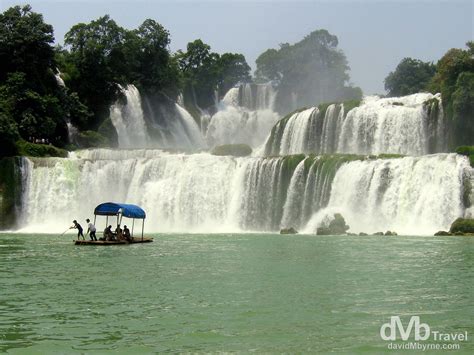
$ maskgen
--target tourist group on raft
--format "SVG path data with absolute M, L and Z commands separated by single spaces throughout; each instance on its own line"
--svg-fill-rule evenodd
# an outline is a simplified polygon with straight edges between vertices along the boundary
M 131 242 L 132 238 L 129 229 L 125 224 L 123 230 L 118 223 L 114 233 L 112 230 L 112 224 L 106 227 L 103 233 L 103 237 L 98 240 L 104 241 L 126 241 Z M 89 234 L 90 239 L 97 242 L 96 232 L 96 228 L 94 224 L 89 220 L 91 219 L 86 219 L 87 225 L 88 223 L 88 228 L 86 234 L 87 235 Z M 78 241 L 81 236 L 85 240 L 82 227 L 75 219 L 72 226 L 68 229 L 78 229 Z

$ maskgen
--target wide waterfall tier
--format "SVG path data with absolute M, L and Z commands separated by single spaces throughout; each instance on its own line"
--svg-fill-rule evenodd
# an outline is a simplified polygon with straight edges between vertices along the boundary
M 278 119 L 278 114 L 273 111 L 275 92 L 273 88 L 270 84 L 243 84 L 238 87 L 230 89 L 218 105 L 218 110 L 210 119 L 206 132 L 206 138 L 208 146 L 212 147 L 217 145 L 243 143 L 247 144 L 255 148 L 263 143 L 274 125 Z
M 183 107 L 163 96 L 157 95 L 150 97 L 142 97 L 137 88 L 133 85 L 129 85 L 121 90 L 126 100 L 120 100 L 110 107 L 110 118 L 117 132 L 119 145 L 120 148 L 164 148 L 194 150 L 203 148 L 205 144 L 199 128 L 193 118 Z
M 243 158 L 219 157 L 204 153 L 188 155 L 167 153 L 159 150 L 124 150 L 118 151 L 101 149 L 75 152 L 69 159 L 53 158 L 33 158 L 25 164 L 24 201 L 21 220 L 26 231 L 61 232 L 74 219 L 82 221 L 91 216 L 95 206 L 103 201 L 116 201 L 140 204 L 147 212 L 146 230 L 155 232 L 166 231 L 206 232 L 239 231 L 277 231 L 281 228 L 293 227 L 313 234 L 323 215 L 338 212 L 343 214 L 352 231 L 373 232 L 379 230 L 394 229 L 398 232 L 428 234 L 448 227 L 455 218 L 463 216 L 467 209 L 466 196 L 472 195 L 468 175 L 472 170 L 466 157 L 454 154 L 443 154 L 393 159 L 379 159 L 353 155 L 315 156 L 296 155 L 277 158 Z
M 276 124 L 266 142 L 265 149 L 266 155 L 281 155 L 303 153 L 323 154 L 328 153 L 374 154 L 388 153 L 414 155 L 421 155 L 446 151 L 448 135 L 443 114 L 440 95 L 434 95 L 427 93 L 422 93 L 404 97 L 390 98 L 366 97 L 359 107 L 349 109 L 343 104 L 333 104 L 326 107 L 316 107 L 296 112 L 282 119 Z

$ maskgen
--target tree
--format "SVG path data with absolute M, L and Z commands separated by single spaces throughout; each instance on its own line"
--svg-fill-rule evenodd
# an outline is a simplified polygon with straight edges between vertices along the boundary
M 0 70 L 0 108 L 2 119 L 1 128 L 4 142 L 8 140 L 10 148 L 13 141 L 21 138 L 26 139 L 33 136 L 37 138 L 45 138 L 57 145 L 64 145 L 67 140 L 66 124 L 64 119 L 68 114 L 63 101 L 64 91 L 58 84 L 54 75 L 56 71 L 55 51 L 51 44 L 54 40 L 52 25 L 45 24 L 41 15 L 33 12 L 29 5 L 23 7 L 17 6 L 10 8 L 0 15 L 0 59 L 2 63 Z M 14 149 L 10 149 L 11 154 Z
M 453 104 L 453 117 L 455 124 L 455 133 L 457 145 L 474 145 L 474 72 L 462 72 L 457 79 L 455 89 L 452 96 Z
M 403 96 L 425 91 L 426 91 L 429 84 L 436 72 L 436 68 L 434 64 L 429 62 L 424 62 L 417 59 L 407 58 L 403 58 L 394 71 L 389 73 L 389 74 L 385 79 L 384 84 L 389 96 Z
M 456 89 L 456 85 L 459 75 L 464 72 L 474 72 L 474 59 L 473 57 L 474 53 L 471 46 L 472 42 L 468 42 L 468 50 L 456 49 L 450 49 L 438 62 L 436 66 L 436 73 L 430 84 L 430 90 L 442 93 L 443 103 L 447 116 L 451 118 L 453 117 L 452 96 Z
M 97 129 L 104 118 L 108 117 L 110 104 L 119 98 L 121 94 L 120 85 L 128 84 L 128 70 L 123 48 L 124 39 L 126 35 L 126 31 L 115 23 L 111 18 L 107 15 L 87 24 L 81 23 L 74 26 L 66 33 L 65 42 L 70 52 L 63 53 L 64 60 L 73 71 L 68 73 L 66 84 L 72 91 L 77 92 L 80 98 L 93 113 L 92 120 L 84 123 L 75 122 L 82 129 Z
M 190 105 L 196 105 L 202 108 L 207 108 L 214 104 L 215 92 L 218 91 L 222 95 L 230 88 L 240 82 L 245 82 L 250 80 L 250 68 L 242 54 L 224 53 L 221 57 L 218 53 L 211 52 L 211 47 L 203 42 L 199 38 L 195 41 L 188 43 L 186 52 L 179 51 L 176 56 L 183 78 L 185 102 L 191 101 Z
M 136 82 L 139 86 L 147 92 L 157 92 L 162 91 L 173 97 L 177 97 L 179 90 L 179 73 L 175 64 L 172 60 L 168 47 L 170 43 L 169 32 L 162 25 L 151 19 L 147 19 L 135 30 L 128 33 L 124 45 L 126 57 L 131 69 L 131 75 L 132 81 Z
M 281 44 L 278 50 L 270 49 L 261 54 L 256 60 L 257 68 L 256 72 L 257 82 L 274 81 L 278 87 L 278 96 L 277 100 L 279 112 L 287 112 L 298 107 L 314 105 L 324 102 L 336 101 L 345 98 L 347 94 L 359 94 L 358 90 L 347 90 L 346 84 L 349 80 L 347 60 L 343 52 L 337 49 L 338 43 L 337 37 L 331 34 L 326 30 L 318 30 L 311 33 L 301 41 L 292 45 L 287 43 Z M 296 98 L 296 107 L 293 107 L 292 98 Z M 350 99 L 360 99 L 360 97 L 350 97 Z
M 233 87 L 237 84 L 241 82 L 250 82 L 251 80 L 250 72 L 251 68 L 247 63 L 244 56 L 242 54 L 232 53 L 224 53 L 218 60 L 217 64 L 219 71 L 219 78 L 218 83 L 219 93 L 222 97 L 229 89 Z
M 18 6 L 10 8 L 0 15 L 0 61 L 2 64 L 0 67 L 0 81 L 6 80 L 8 73 L 15 72 L 22 72 L 26 73 L 30 80 L 40 87 L 36 89 L 42 89 L 45 81 L 45 76 L 49 75 L 49 69 L 54 68 L 54 51 L 51 45 L 54 41 L 53 30 L 52 26 L 43 22 L 43 18 L 41 14 L 33 13 L 29 4 L 22 7 Z

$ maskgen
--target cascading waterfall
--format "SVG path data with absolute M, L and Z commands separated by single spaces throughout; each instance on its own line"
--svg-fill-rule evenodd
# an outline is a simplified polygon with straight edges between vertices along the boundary
M 70 158 L 32 158 L 25 166 L 27 179 L 24 200 L 29 202 L 24 207 L 22 220 L 27 230 L 59 231 L 66 224 L 74 219 L 83 220 L 90 216 L 96 204 L 106 201 L 124 201 L 141 205 L 147 212 L 146 231 L 159 231 L 276 231 L 283 227 L 293 227 L 314 233 L 318 214 L 334 211 L 342 213 L 353 231 L 371 232 L 380 229 L 394 229 L 398 232 L 425 234 L 448 227 L 452 221 L 466 212 L 462 197 L 467 189 L 465 174 L 471 171 L 467 158 L 454 154 L 442 154 L 394 159 L 376 159 L 353 155 L 313 156 L 296 155 L 278 158 L 243 158 L 219 157 L 204 153 L 187 155 L 166 153 L 160 150 L 116 150 L 98 149 L 71 153 Z
M 182 149 L 191 150 L 203 148 L 205 146 L 202 135 L 198 126 L 190 114 L 181 106 L 177 103 L 165 101 L 158 103 L 152 103 L 150 99 L 143 100 L 137 88 L 133 85 L 127 85 L 127 87 L 122 89 L 126 102 L 124 103 L 120 100 L 110 107 L 110 118 L 117 132 L 119 144 L 119 148 L 161 148 Z M 147 105 L 147 114 L 145 114 L 142 104 Z
M 404 97 L 394 98 L 387 98 L 369 97 L 365 98 L 361 105 L 350 110 L 346 110 L 343 104 L 333 104 L 324 109 L 312 108 L 291 114 L 278 122 L 274 127 L 266 142 L 265 153 L 269 155 L 280 155 L 302 153 L 314 153 L 318 154 L 331 153 L 373 154 L 389 153 L 415 155 L 420 155 L 440 152 L 446 150 L 447 144 L 447 136 L 440 96 L 426 93 L 421 93 Z
M 372 232 L 390 230 L 395 230 L 400 233 L 410 234 L 431 234 L 439 230 L 446 230 L 455 219 L 465 213 L 465 207 L 463 203 L 463 195 L 466 188 L 473 188 L 465 185 L 466 181 L 463 177 L 471 169 L 466 157 L 454 154 L 438 154 L 421 157 L 410 157 L 395 159 L 386 159 L 354 161 L 341 166 L 336 173 L 331 189 L 331 196 L 327 207 L 331 214 L 335 211 L 342 213 L 353 232 Z M 327 211 L 322 210 L 315 215 L 306 228 L 307 232 L 314 232 L 318 222 Z
M 245 143 L 255 148 L 263 143 L 266 137 L 278 118 L 278 114 L 273 111 L 275 95 L 273 88 L 270 84 L 244 84 L 238 87 L 230 89 L 218 105 L 218 111 L 210 119 L 206 133 L 206 139 L 210 147 L 223 144 Z
M 137 88 L 133 85 L 127 85 L 122 91 L 126 99 L 126 103 L 124 104 L 119 101 L 110 107 L 110 118 L 117 132 L 119 145 L 120 148 L 142 148 L 148 146 L 148 135 L 142 107 L 140 94 Z

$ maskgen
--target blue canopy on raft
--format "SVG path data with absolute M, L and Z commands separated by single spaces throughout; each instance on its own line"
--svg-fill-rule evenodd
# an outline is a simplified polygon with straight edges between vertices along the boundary
M 94 215 L 104 215 L 108 216 L 122 214 L 122 216 L 130 218 L 145 219 L 146 215 L 145 211 L 140 207 L 136 205 L 119 203 L 107 202 L 108 203 L 103 203 L 97 206 L 94 211 Z

